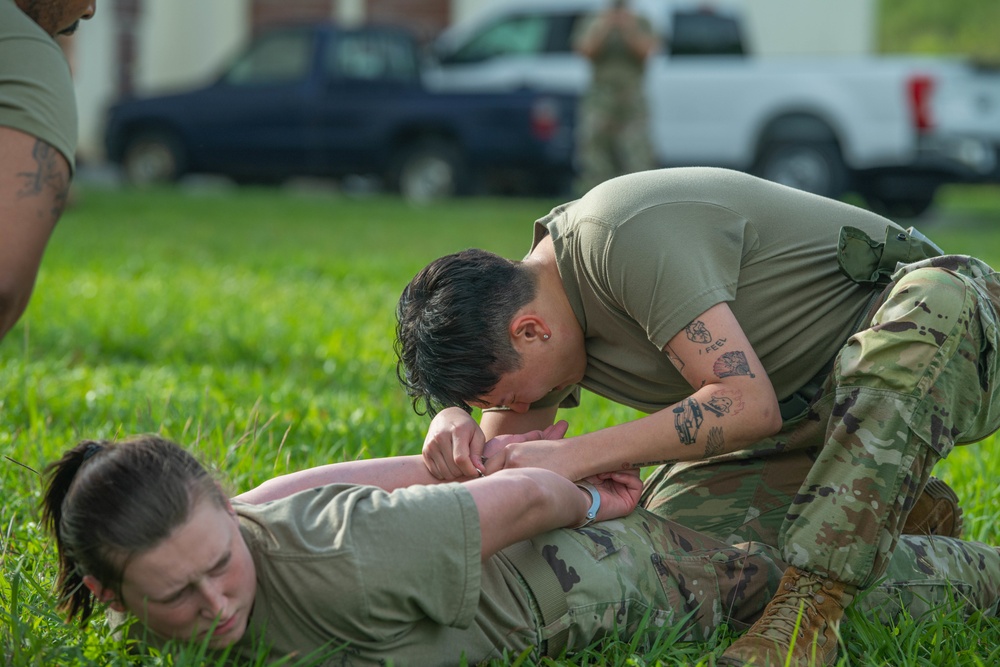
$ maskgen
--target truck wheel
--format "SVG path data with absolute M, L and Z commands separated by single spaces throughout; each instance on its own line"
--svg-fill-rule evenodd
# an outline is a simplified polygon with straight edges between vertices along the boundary
M 836 144 L 828 142 L 805 142 L 801 143 L 785 142 L 768 142 L 763 148 L 753 171 L 757 175 L 771 181 L 823 196 L 837 198 L 845 191 L 848 179 L 847 170 Z
M 464 189 L 460 155 L 456 147 L 452 144 L 442 140 L 434 140 L 418 143 L 403 151 L 397 159 L 392 179 L 395 188 L 405 199 L 415 202 L 424 202 L 436 199 L 450 197 L 461 193 Z
M 167 132 L 157 131 L 140 133 L 129 139 L 123 153 L 122 168 L 125 179 L 129 184 L 139 187 L 175 182 L 184 172 L 183 152 L 181 146 L 174 136 Z

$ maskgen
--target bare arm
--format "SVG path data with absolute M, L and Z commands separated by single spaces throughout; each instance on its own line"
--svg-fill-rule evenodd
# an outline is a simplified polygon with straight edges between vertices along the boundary
M 679 461 L 694 460 L 734 451 L 777 432 L 781 424 L 779 408 L 770 380 L 727 304 L 722 303 L 709 309 L 671 340 L 663 350 L 693 388 L 693 393 L 682 401 L 640 419 L 598 431 L 557 441 L 538 441 L 512 444 L 487 461 L 487 473 L 506 467 L 544 467 L 574 479 L 608 470 L 630 469 Z
M 541 433 L 553 426 L 557 408 L 548 408 L 520 413 L 509 410 L 488 410 L 483 413 L 481 424 L 477 424 L 473 417 L 460 408 L 450 407 L 439 412 L 432 421 L 422 448 L 424 462 L 434 477 L 440 480 L 451 480 L 478 476 L 478 471 L 486 472 L 482 460 L 488 442 L 499 435 L 538 433 L 549 440 L 563 436 L 564 429 L 557 434 L 545 435 Z
M 393 457 L 340 462 L 311 468 L 272 478 L 253 489 L 238 495 L 234 499 L 253 504 L 258 504 L 290 495 L 308 489 L 335 483 L 374 485 L 389 491 L 417 484 L 435 484 L 440 482 L 431 475 L 420 456 L 398 456 Z
M 500 549 L 548 530 L 580 524 L 591 505 L 590 495 L 558 474 L 542 469 L 513 469 L 499 472 L 487 478 L 477 478 L 468 482 L 467 487 L 475 502 L 479 513 L 482 536 L 482 556 L 485 560 Z M 417 484 L 436 484 L 441 482 L 432 477 L 419 456 L 406 456 L 335 463 L 280 476 L 234 498 L 244 503 L 259 504 L 318 486 L 335 483 L 371 484 L 389 491 Z M 620 517 L 632 511 L 638 502 L 642 486 L 638 478 L 623 472 L 589 479 L 599 490 L 602 503 L 596 519 L 603 520 Z
M 65 157 L 49 144 L 23 132 L 0 126 L 0 240 L 0 339 L 12 328 L 27 306 L 46 244 L 65 206 L 70 182 L 69 165 Z
M 474 480 L 466 484 L 479 510 L 482 538 L 482 556 L 484 560 L 501 549 L 549 530 L 580 525 L 591 505 L 590 494 L 559 475 L 543 469 L 503 470 L 489 477 Z M 616 473 L 588 479 L 597 487 L 601 497 L 601 506 L 596 520 L 604 520 L 621 517 L 632 511 L 638 502 L 643 485 L 637 476 L 626 473 Z

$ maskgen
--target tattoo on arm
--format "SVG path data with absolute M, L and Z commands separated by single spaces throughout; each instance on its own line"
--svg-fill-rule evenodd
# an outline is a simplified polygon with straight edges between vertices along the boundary
M 713 366 L 713 370 L 717 377 L 721 378 L 735 376 L 746 375 L 754 379 L 755 375 L 750 370 L 748 361 L 745 355 L 742 351 L 735 351 L 722 354 L 715 362 Z
M 666 352 L 668 358 L 678 371 L 682 371 L 685 365 L 683 361 L 670 346 L 669 344 L 664 347 L 665 354 Z
M 741 393 L 737 390 L 727 388 L 716 391 L 712 394 L 708 401 L 702 404 L 702 408 L 718 417 L 738 414 L 744 409 Z
M 722 427 L 712 427 L 709 431 L 707 444 L 705 450 L 705 457 L 711 457 L 723 453 L 725 443 Z
M 712 342 L 713 338 L 703 321 L 696 320 L 685 326 L 686 337 L 691 341 L 700 344 L 708 344 Z
M 696 444 L 698 431 L 703 421 L 703 416 L 701 408 L 698 402 L 694 398 L 689 398 L 678 404 L 673 408 L 675 425 L 681 444 L 688 445 Z
M 41 140 L 36 140 L 31 153 L 36 165 L 35 170 L 19 172 L 18 176 L 22 179 L 22 186 L 17 195 L 20 199 L 39 196 L 49 189 L 52 195 L 52 206 L 49 212 L 53 220 L 58 220 L 62 213 L 68 197 L 69 183 L 68 173 L 63 165 L 61 154 L 49 144 Z

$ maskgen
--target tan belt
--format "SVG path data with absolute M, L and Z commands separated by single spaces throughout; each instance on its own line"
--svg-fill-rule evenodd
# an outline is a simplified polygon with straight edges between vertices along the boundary
M 565 592 L 551 567 L 533 547 L 530 541 L 522 541 L 514 544 L 500 551 L 510 565 L 520 573 L 534 598 L 540 612 L 543 629 L 566 614 L 568 610 Z M 546 657 L 560 658 L 566 648 L 569 631 L 568 627 L 543 640 L 541 651 Z

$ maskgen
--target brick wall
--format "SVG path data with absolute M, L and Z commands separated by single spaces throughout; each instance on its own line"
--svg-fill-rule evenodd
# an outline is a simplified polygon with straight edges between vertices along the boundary
M 366 17 L 369 22 L 397 24 L 406 26 L 422 40 L 429 40 L 442 31 L 450 22 L 452 0 L 362 0 Z M 338 0 L 252 0 L 250 21 L 254 31 L 271 24 L 319 19 L 326 20 L 337 15 Z
M 372 22 L 401 24 L 406 26 L 416 34 L 421 40 L 428 40 L 434 37 L 444 29 L 449 23 L 451 15 L 451 0 L 366 0 L 367 18 Z
M 253 0 L 250 7 L 251 15 L 250 20 L 253 31 L 257 32 L 260 28 L 279 23 L 284 23 L 313 20 L 330 20 L 334 14 L 335 0 Z

